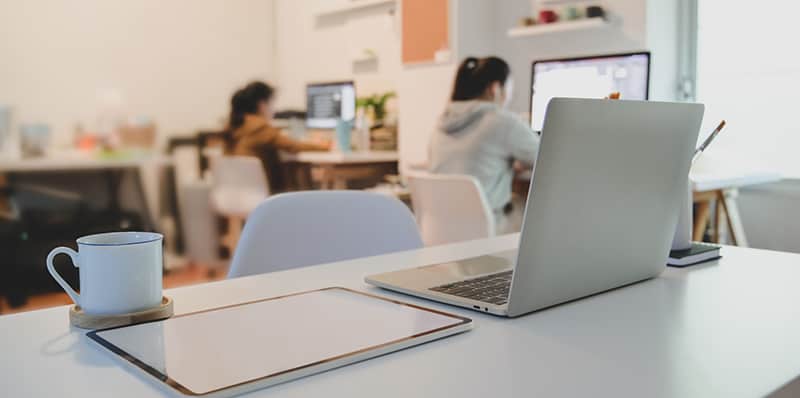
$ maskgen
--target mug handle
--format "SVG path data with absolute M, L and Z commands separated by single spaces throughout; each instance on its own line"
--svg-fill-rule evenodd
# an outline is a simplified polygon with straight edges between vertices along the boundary
M 80 296 L 56 271 L 53 264 L 53 259 L 59 254 L 65 254 L 69 256 L 73 263 L 74 267 L 79 268 L 78 259 L 78 253 L 70 248 L 66 247 L 57 247 L 48 254 L 46 262 L 48 271 L 55 280 L 70 297 L 76 305 L 80 306 L 80 301 L 79 303 Z

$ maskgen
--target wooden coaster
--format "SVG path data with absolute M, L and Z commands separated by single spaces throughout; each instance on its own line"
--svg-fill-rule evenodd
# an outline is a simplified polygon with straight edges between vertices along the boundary
M 173 300 L 166 296 L 162 298 L 160 306 L 150 309 L 132 313 L 108 315 L 93 315 L 85 313 L 79 306 L 73 305 L 70 309 L 69 313 L 70 323 L 74 326 L 85 329 L 101 329 L 134 324 L 168 318 L 173 315 Z

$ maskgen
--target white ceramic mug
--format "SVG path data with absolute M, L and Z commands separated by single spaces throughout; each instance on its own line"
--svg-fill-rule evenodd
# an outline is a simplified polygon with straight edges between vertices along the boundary
M 77 239 L 78 252 L 66 247 L 57 247 L 50 252 L 47 258 L 47 270 L 72 299 L 85 313 L 102 315 L 130 313 L 157 307 L 162 299 L 162 269 L 163 265 L 162 244 L 163 238 L 161 234 L 145 232 L 114 232 L 85 236 Z M 75 267 L 79 269 L 80 295 L 54 270 L 53 259 L 59 254 L 65 254 L 70 256 Z

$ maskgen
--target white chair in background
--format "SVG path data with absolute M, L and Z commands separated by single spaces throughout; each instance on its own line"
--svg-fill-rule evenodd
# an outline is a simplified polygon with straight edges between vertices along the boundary
M 201 177 L 198 166 L 199 162 L 199 156 L 197 146 L 179 146 L 174 149 L 172 153 L 172 158 L 176 184 L 179 185 L 193 182 L 201 180 Z
M 407 177 L 414 212 L 425 244 L 429 246 L 461 241 L 479 239 L 494 236 L 496 232 L 495 217 L 480 185 L 476 178 L 466 175 L 459 175 L 433 174 L 425 172 L 408 172 Z
M 234 255 L 228 277 L 232 278 L 394 252 L 421 248 L 423 244 L 413 216 L 408 207 L 396 199 L 378 194 L 361 191 L 303 191 L 277 195 L 264 201 L 249 217 Z
M 213 270 L 223 265 L 218 248 L 220 240 L 216 216 L 211 201 L 212 183 L 201 179 L 198 166 L 199 158 L 197 146 L 177 147 L 173 153 L 173 160 L 175 175 L 177 202 L 185 256 L 190 264 L 201 264 Z
M 213 187 L 208 181 L 199 180 L 182 184 L 180 188 L 178 198 L 181 214 L 181 224 L 184 240 L 183 240 L 185 256 L 189 263 L 200 264 L 215 272 L 226 263 L 221 257 L 219 251 L 220 236 L 218 230 L 218 221 L 210 200 Z
M 230 252 L 234 252 L 245 220 L 256 207 L 269 196 L 269 191 L 267 178 L 261 162 L 258 158 L 246 156 L 218 156 L 211 159 L 212 188 L 211 195 L 211 202 L 216 212 L 228 219 L 228 233 L 223 239 L 223 244 L 229 248 Z

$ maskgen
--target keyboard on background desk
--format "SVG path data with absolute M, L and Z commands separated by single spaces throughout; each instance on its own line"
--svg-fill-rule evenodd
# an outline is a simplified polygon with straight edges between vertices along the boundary
M 507 303 L 512 278 L 513 270 L 509 270 L 476 278 L 429 288 L 433 291 L 497 305 L 502 305 Z

